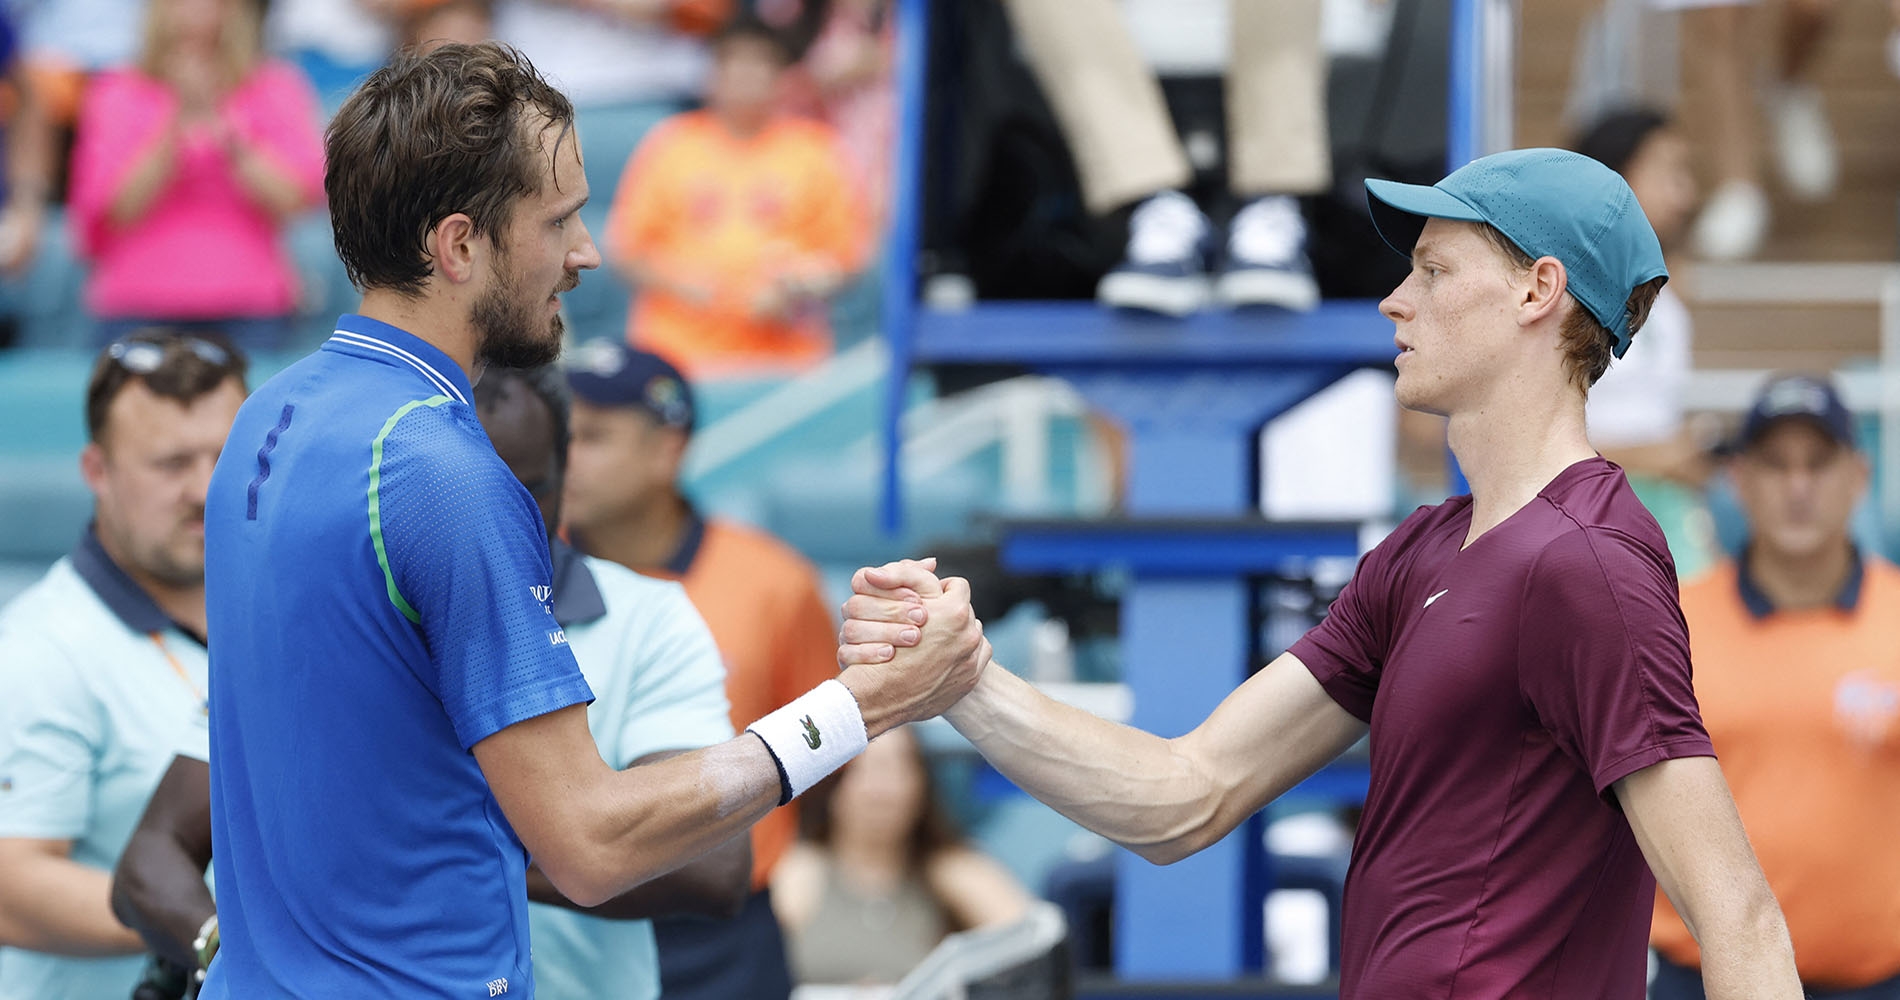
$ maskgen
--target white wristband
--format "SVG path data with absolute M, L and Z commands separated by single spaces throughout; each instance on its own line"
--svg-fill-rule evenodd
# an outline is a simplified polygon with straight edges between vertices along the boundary
M 809 692 L 754 722 L 747 728 L 764 742 L 778 763 L 782 781 L 781 806 L 796 797 L 861 753 L 868 744 L 867 733 L 856 698 L 840 680 L 827 680 Z

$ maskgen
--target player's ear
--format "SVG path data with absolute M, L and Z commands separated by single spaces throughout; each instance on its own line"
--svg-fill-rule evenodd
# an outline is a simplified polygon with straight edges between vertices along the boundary
M 1567 273 L 1562 262 L 1550 255 L 1539 259 L 1532 265 L 1520 290 L 1519 322 L 1521 326 L 1531 326 L 1561 312 L 1567 286 Z
M 464 213 L 455 213 L 442 218 L 429 233 L 428 247 L 435 271 L 452 284 L 463 284 L 473 279 L 479 258 L 485 251 L 484 241 L 476 236 L 472 219 Z

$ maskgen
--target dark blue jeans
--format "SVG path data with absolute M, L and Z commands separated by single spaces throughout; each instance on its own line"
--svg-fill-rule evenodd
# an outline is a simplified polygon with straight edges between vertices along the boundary
M 1658 957 L 1658 971 L 1649 991 L 1650 1000 L 1705 1000 L 1700 970 L 1676 965 Z M 1804 986 L 1809 1000 L 1900 1000 L 1900 976 L 1860 988 L 1841 990 L 1829 990 L 1810 985 Z

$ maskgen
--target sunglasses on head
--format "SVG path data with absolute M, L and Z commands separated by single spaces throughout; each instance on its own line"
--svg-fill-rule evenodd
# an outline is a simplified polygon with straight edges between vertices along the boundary
M 129 372 L 138 375 L 148 375 L 158 370 L 163 364 L 169 350 L 175 345 L 184 347 L 207 364 L 217 367 L 229 367 L 233 361 L 230 351 L 217 343 L 194 335 L 173 335 L 162 340 L 140 339 L 126 339 L 115 342 L 106 349 L 106 356 Z

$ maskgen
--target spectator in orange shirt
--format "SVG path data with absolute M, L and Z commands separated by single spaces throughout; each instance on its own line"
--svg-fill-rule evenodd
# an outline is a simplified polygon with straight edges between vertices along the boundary
M 1689 628 L 1695 690 L 1704 721 L 1763 871 L 1784 912 L 1806 994 L 1817 1000 L 1897 1000 L 1900 988 L 1900 808 L 1900 569 L 1855 545 L 1850 521 L 1869 481 L 1869 462 L 1857 448 L 1853 418 L 1828 380 L 1790 374 L 1763 387 L 1744 423 L 1733 475 L 1751 535 L 1741 557 L 1681 586 L 1681 608 Z M 1652 1000 L 1703 1000 L 1699 951 L 1689 929 L 1659 893 L 1651 938 L 1660 960 Z
M 602 341 L 582 347 L 567 375 L 574 394 L 571 443 L 563 500 L 564 525 L 575 548 L 649 575 L 678 580 L 710 628 L 727 666 L 727 693 L 735 718 L 756 719 L 838 673 L 836 626 L 813 565 L 783 542 L 755 529 L 701 517 L 680 491 L 677 477 L 696 416 L 691 388 L 676 368 L 658 356 Z M 739 916 L 729 921 L 698 919 L 655 920 L 664 1000 L 785 1000 L 791 988 L 784 943 L 767 891 L 772 870 L 797 833 L 797 802 L 774 811 L 752 828 L 753 892 Z
M 835 132 L 820 123 L 784 116 L 775 109 L 790 53 L 778 34 L 756 19 L 741 16 L 715 38 L 715 65 L 705 110 L 675 116 L 654 130 L 627 165 L 609 212 L 607 234 L 614 268 L 637 289 L 628 332 L 631 344 L 670 356 L 693 378 L 802 369 L 829 354 L 832 345 L 824 304 L 867 261 L 873 232 L 863 195 Z

